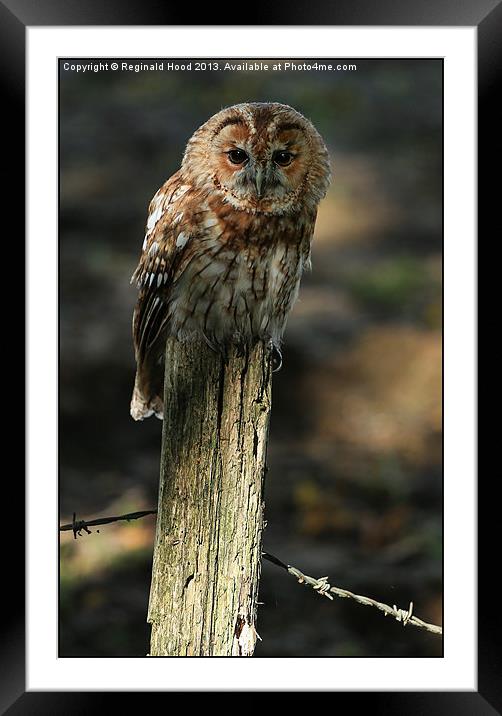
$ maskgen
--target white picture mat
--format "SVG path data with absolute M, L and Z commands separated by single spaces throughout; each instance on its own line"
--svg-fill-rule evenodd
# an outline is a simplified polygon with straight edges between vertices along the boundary
M 109 27 L 27 28 L 27 158 L 28 382 L 27 535 L 27 690 L 177 690 L 188 689 L 385 690 L 476 690 L 476 553 L 475 392 L 476 141 L 476 28 L 328 27 L 176 28 L 156 27 Z M 58 499 L 57 488 L 58 450 L 57 440 L 58 236 L 58 57 L 85 58 L 220 57 L 396 58 L 444 57 L 444 181 L 444 277 L 445 356 L 444 395 L 445 420 L 444 535 L 445 568 L 444 597 L 445 625 L 444 658 L 279 658 L 271 659 L 103 658 L 58 658 Z

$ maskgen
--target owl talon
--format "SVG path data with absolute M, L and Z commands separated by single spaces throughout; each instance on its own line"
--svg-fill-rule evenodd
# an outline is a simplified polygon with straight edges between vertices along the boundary
M 278 372 L 282 368 L 283 360 L 281 351 L 275 346 L 273 346 L 272 351 L 272 373 Z

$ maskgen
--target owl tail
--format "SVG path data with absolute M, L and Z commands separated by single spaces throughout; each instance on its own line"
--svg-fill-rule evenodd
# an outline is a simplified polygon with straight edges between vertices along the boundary
M 147 387 L 149 382 L 144 380 L 143 372 L 138 366 L 130 407 L 130 414 L 135 421 L 141 421 L 153 415 L 162 420 L 164 407 L 162 399 L 158 393 L 163 390 L 153 391 Z

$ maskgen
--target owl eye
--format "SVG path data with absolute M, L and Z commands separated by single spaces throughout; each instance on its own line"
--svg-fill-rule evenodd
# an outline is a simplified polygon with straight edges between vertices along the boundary
M 293 159 L 293 153 L 286 151 L 278 151 L 273 153 L 273 161 L 280 166 L 284 167 L 289 165 Z
M 239 165 L 240 164 L 244 164 L 248 159 L 248 155 L 241 149 L 234 149 L 227 152 L 228 157 L 231 163 Z

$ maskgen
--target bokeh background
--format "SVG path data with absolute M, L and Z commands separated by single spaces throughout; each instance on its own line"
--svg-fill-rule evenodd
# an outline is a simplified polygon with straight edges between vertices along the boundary
M 334 182 L 320 208 L 312 254 L 313 271 L 304 276 L 299 299 L 290 317 L 285 337 L 283 370 L 274 375 L 264 549 L 313 576 L 328 575 L 334 584 L 404 608 L 413 600 L 418 617 L 439 624 L 442 620 L 442 442 L 441 438 L 442 178 L 442 65 L 440 60 L 359 60 L 353 72 L 108 72 L 77 74 L 60 70 L 60 522 L 70 522 L 73 512 L 85 519 L 156 507 L 161 423 L 152 419 L 136 425 L 128 415 L 134 368 L 130 323 L 137 290 L 128 284 L 141 250 L 148 202 L 160 185 L 178 168 L 185 143 L 195 129 L 220 108 L 242 101 L 277 101 L 290 104 L 310 118 L 326 140 L 333 160 Z M 148 653 L 149 627 L 146 622 L 155 520 L 152 516 L 136 522 L 113 524 L 74 541 L 71 531 L 60 534 L 60 656 L 140 656 Z M 263 562 L 256 656 L 441 656 L 441 639 L 383 618 L 379 612 L 341 600 L 332 602 L 299 585 L 281 569 Z

